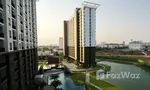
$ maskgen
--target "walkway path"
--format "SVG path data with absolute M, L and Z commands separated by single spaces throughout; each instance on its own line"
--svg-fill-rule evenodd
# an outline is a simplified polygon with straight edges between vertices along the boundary
M 87 82 L 91 85 L 93 86 L 99 90 L 103 90 L 103 89 L 90 82 L 90 75 L 88 71 L 86 69 L 86 82 Z
M 77 66 L 73 63 L 69 63 L 66 61 L 62 61 L 63 65 L 67 66 L 71 71 L 85 71 L 85 69 L 77 69 Z

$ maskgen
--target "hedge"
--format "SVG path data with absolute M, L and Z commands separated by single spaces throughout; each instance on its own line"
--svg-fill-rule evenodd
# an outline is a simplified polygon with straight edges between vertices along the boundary
M 102 58 L 109 59 L 122 60 L 130 61 L 137 62 L 139 60 L 136 58 L 130 58 L 126 57 L 114 56 L 97 56 L 97 58 Z

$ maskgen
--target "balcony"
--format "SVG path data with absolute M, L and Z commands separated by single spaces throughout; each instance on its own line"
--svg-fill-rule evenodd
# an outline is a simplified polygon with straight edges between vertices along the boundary
M 3 23 L 3 19 L 1 18 L 0 17 L 0 22 Z
M 21 11 L 20 13 L 21 17 L 23 15 Z
M 3 6 L 0 2 L 0 8 L 3 9 Z
M 25 39 L 21 38 L 22 41 Z
M 23 32 L 23 27 L 21 25 L 21 29 L 20 27 L 22 34 Z
M 13 27 L 11 28 L 16 29 L 16 26 L 14 25 L 11 26 Z
M 17 50 L 17 47 L 14 47 L 14 50 Z
M 20 2 L 20 7 L 22 7 L 22 4 Z
M 11 1 L 11 5 L 15 8 L 15 5 L 13 1 Z
M 16 36 L 13 36 L 13 39 L 16 40 Z
M 4 38 L 4 33 L 2 32 L 0 32 L 0 37 Z M 1 29 L 1 31 L 2 31 L 2 30 Z
M 21 24 L 24 24 L 22 23 L 24 22 L 20 21 Z
M 16 18 L 13 12 L 12 10 L 12 17 L 15 18 Z
M 0 52 L 5 52 L 5 48 L 4 47 L 0 47 Z
M 27 14 L 27 10 L 25 10 L 26 15 Z

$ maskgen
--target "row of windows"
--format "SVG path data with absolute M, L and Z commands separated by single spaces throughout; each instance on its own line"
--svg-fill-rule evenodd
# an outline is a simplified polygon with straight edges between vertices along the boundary
M 19 46 L 20 49 L 24 49 L 24 47 L 23 43 L 20 43 Z M 14 47 L 14 50 L 17 50 L 16 43 L 17 42 L 13 42 Z M 12 47 L 12 43 L 10 41 L 9 46 L 10 50 L 12 50 L 13 48 Z M 32 45 L 31 43 L 30 47 L 35 46 L 35 44 Z M 27 49 L 29 46 L 30 45 L 26 45 Z

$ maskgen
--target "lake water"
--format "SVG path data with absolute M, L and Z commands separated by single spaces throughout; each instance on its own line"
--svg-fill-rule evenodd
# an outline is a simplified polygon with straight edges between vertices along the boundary
M 59 76 L 57 80 L 61 81 L 62 84 L 59 86 L 58 87 L 63 89 L 64 90 L 84 90 L 84 86 L 82 85 L 78 85 L 74 83 L 70 75 L 65 75 L 64 73 L 61 73 L 57 75 Z M 48 84 L 49 82 L 49 86 L 53 80 L 52 81 L 51 76 L 48 80 L 49 80 Z
M 114 85 L 119 87 L 123 89 L 121 90 L 150 90 L 150 72 L 148 72 L 142 69 L 141 68 L 134 65 L 128 64 L 123 64 L 111 62 L 105 61 L 100 61 L 102 62 L 98 62 L 98 64 L 106 64 L 112 67 L 111 68 L 110 74 L 106 74 L 108 75 L 112 75 L 111 76 L 107 76 L 107 79 L 105 74 L 105 78 L 103 80 Z M 125 76 L 126 77 L 120 75 L 124 75 L 122 74 L 126 73 L 128 75 L 130 75 L 129 78 Z M 118 75 L 119 73 L 121 78 L 115 78 L 118 77 L 117 73 Z M 137 76 L 139 73 L 139 77 Z

